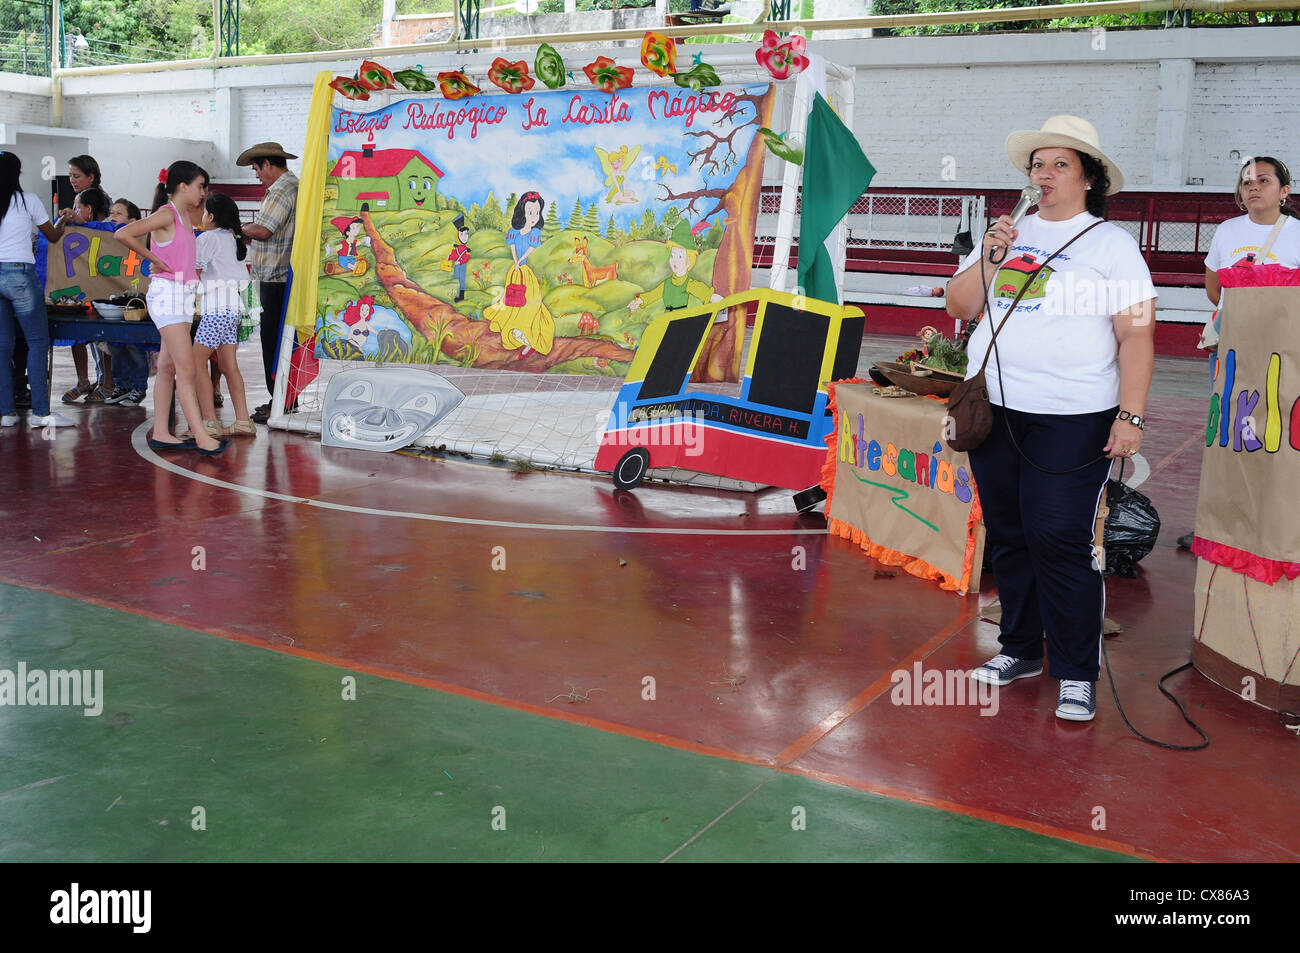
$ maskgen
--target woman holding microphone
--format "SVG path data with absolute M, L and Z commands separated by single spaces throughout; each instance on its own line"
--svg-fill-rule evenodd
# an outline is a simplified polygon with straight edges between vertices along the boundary
M 985 314 L 971 338 L 968 376 L 974 376 L 991 348 L 985 373 L 994 421 L 987 439 L 969 454 L 980 497 L 1002 610 L 999 653 L 970 674 L 976 679 L 999 686 L 1043 673 L 1044 635 L 1053 677 L 1060 680 L 1056 717 L 1085 722 L 1095 717 L 1104 603 L 1103 576 L 1092 545 L 1096 512 L 1114 458 L 1134 455 L 1141 448 L 1147 397 L 1153 366 L 1154 288 L 1136 242 L 1124 229 L 1105 221 L 1107 197 L 1123 188 L 1123 173 L 1101 149 L 1095 126 L 1079 117 L 1063 115 L 1050 118 L 1039 131 L 1014 132 L 1006 140 L 1012 165 L 1042 190 L 1037 212 L 1017 223 L 1007 216 L 1000 217 L 946 288 L 947 311 L 961 320 Z

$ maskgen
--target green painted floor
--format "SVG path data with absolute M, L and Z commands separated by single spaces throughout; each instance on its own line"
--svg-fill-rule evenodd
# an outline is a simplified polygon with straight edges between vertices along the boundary
M 342 700 L 345 670 L 48 594 L 0 584 L 0 670 L 103 669 L 103 714 L 87 718 L 80 708 L 0 706 L 0 861 L 660 861 L 1109 861 L 1131 858 L 1024 831 L 753 766 L 686 752 L 382 678 L 356 674 L 356 701 Z M 798 807 L 803 809 L 805 830 L 793 829 Z M 193 829 L 200 806 L 207 829 Z

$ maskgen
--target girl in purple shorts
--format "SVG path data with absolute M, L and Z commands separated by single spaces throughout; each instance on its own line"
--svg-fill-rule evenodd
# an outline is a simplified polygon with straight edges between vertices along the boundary
M 160 178 L 156 200 L 170 199 L 144 220 L 123 226 L 114 237 L 151 263 L 150 285 L 146 297 L 149 313 L 162 338 L 154 393 L 155 417 L 149 444 L 153 450 L 197 449 L 201 454 L 216 455 L 225 449 L 229 441 L 212 437 L 203 427 L 196 389 L 196 369 L 191 349 L 189 329 L 193 317 L 197 279 L 195 238 L 190 226 L 190 212 L 203 204 L 207 192 L 208 174 L 194 163 L 182 160 L 173 163 Z M 174 390 L 194 438 L 188 441 L 173 435 L 167 423 Z M 151 234 L 152 248 L 146 248 L 142 239 Z
M 211 436 L 231 435 L 256 436 L 256 426 L 249 417 L 244 384 L 236 358 L 239 325 L 243 315 L 243 296 L 250 278 L 245 262 L 246 246 L 242 235 L 238 208 L 232 198 L 216 192 L 206 198 L 203 223 L 206 230 L 197 240 L 197 261 L 201 274 L 201 321 L 194 338 L 193 353 L 195 366 L 204 368 L 215 351 L 221 373 L 225 376 L 236 415 L 235 422 L 223 430 L 217 419 L 211 380 L 205 375 L 198 374 L 197 391 L 205 427 Z

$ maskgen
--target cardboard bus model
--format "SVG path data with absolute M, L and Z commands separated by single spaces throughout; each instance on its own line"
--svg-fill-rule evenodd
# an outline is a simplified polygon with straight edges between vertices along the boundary
M 816 492 L 827 451 L 825 438 L 833 426 L 828 414 L 828 382 L 854 377 L 866 319 L 861 309 L 758 288 L 703 305 L 669 312 L 647 326 L 614 406 L 595 461 L 595 470 L 611 472 L 618 489 L 637 487 L 650 468 L 679 468 L 799 491 L 795 504 L 802 510 L 825 498 Z M 724 308 L 750 305 L 758 305 L 739 397 L 691 387 L 689 381 L 717 315 Z

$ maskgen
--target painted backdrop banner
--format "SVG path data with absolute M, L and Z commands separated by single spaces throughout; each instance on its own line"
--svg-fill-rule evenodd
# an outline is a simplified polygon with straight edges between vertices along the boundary
M 771 86 L 751 84 L 694 92 L 676 87 L 480 96 L 455 102 L 435 97 L 406 99 L 369 113 L 333 108 L 326 152 L 315 320 L 318 357 L 623 376 L 646 325 L 665 310 L 696 306 L 748 288 L 765 147 L 757 131 L 771 119 Z M 696 372 L 697 379 L 736 380 L 745 315 L 729 315 L 717 325 Z
M 1195 554 L 1267 582 L 1300 573 L 1300 512 L 1296 507 L 1296 489 L 1300 484 L 1300 287 L 1231 287 L 1225 289 L 1220 340 L 1218 345 L 1219 367 L 1209 405 L 1196 520 Z
M 85 303 L 127 291 L 134 291 L 143 297 L 148 288 L 150 264 L 115 238 L 112 231 L 69 225 L 61 241 L 48 245 L 45 288 L 47 299 L 57 303 Z
M 939 581 L 941 588 L 963 594 L 978 588 L 984 539 L 982 513 L 966 454 L 953 451 L 940 438 L 948 404 L 919 397 L 893 399 L 873 395 L 871 383 L 833 383 L 832 411 L 836 422 L 822 484 L 829 494 L 826 509 L 829 531 L 859 543 L 868 554 L 886 564 L 902 566 L 910 574 Z

